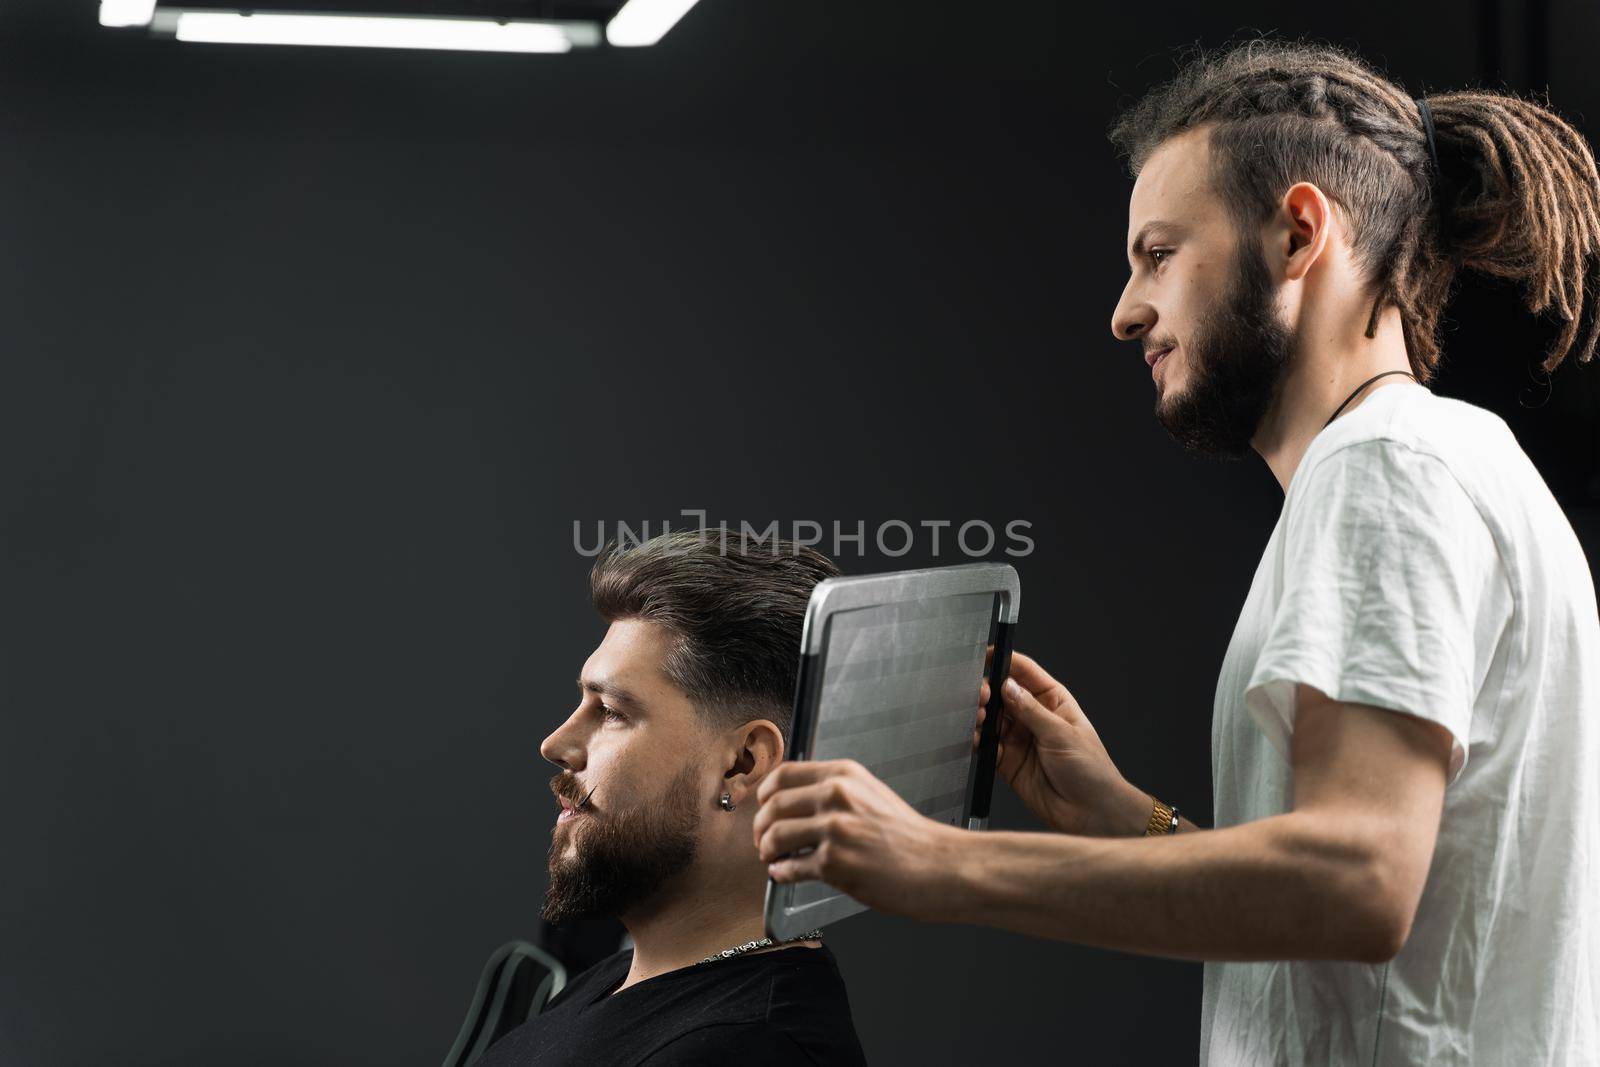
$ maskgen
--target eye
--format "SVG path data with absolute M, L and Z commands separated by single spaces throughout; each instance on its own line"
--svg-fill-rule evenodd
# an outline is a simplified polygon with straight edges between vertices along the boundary
M 625 721 L 627 718 L 615 709 L 603 703 L 599 705 L 602 717 L 606 722 L 615 721 Z
M 1170 256 L 1174 250 L 1163 248 L 1152 248 L 1147 251 L 1147 257 L 1151 259 L 1153 265 L 1159 267 L 1164 260 L 1155 258 L 1161 256 Z

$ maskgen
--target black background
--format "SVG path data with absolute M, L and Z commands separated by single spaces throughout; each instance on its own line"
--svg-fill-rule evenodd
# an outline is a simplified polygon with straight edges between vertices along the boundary
M 0 6 L 0 506 L 4 506 L 0 634 L 0 1064 L 434 1064 L 444 1057 L 488 952 L 535 929 L 552 808 L 537 744 L 571 709 L 575 671 L 600 637 L 572 524 L 660 522 L 703 508 L 711 522 L 1030 521 L 1021 645 L 1071 685 L 1127 776 L 1205 820 L 1209 813 L 1208 728 L 1216 668 L 1282 497 L 1265 464 L 1192 461 L 1156 425 L 1144 360 L 1107 329 L 1125 274 L 1127 179 L 1103 136 L 1118 107 L 1171 72 L 1173 47 L 1267 29 L 1354 45 L 1413 90 L 1548 84 L 1554 104 L 1593 139 L 1600 10 L 1586 0 L 1540 5 L 1012 4 L 705 0 L 655 49 L 526 56 L 185 45 L 97 27 L 92 2 Z M 876 1063 L 1191 1062 L 1197 1049 L 1200 967 L 869 915 L 831 929 L 865 1046 Z M 1564 366 L 1549 405 L 1528 412 L 1516 400 L 1552 327 L 1518 316 L 1517 294 L 1475 285 L 1453 306 L 1442 392 L 1473 398 L 1511 419 L 1592 550 L 1600 543 L 1592 369 Z M 849 574 L 967 558 L 947 551 L 839 556 Z M 1033 825 L 1003 793 L 996 825 Z

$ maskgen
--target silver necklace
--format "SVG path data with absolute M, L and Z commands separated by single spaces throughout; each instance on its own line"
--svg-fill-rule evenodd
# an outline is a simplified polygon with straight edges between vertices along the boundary
M 753 941 L 737 946 L 725 949 L 717 953 L 700 960 L 697 965 L 735 957 L 750 951 L 771 946 L 791 943 L 795 941 L 821 939 L 822 931 L 818 929 L 791 938 L 776 942 L 769 937 L 765 937 L 758 941 Z

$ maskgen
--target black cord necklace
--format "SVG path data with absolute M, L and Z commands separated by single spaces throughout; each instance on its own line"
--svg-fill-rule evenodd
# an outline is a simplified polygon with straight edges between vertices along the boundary
M 1324 425 L 1323 430 L 1349 405 L 1351 401 L 1372 383 L 1386 376 L 1398 374 L 1404 374 L 1416 381 L 1415 375 L 1408 371 L 1400 370 L 1391 370 L 1376 375 L 1359 385 L 1337 408 Z

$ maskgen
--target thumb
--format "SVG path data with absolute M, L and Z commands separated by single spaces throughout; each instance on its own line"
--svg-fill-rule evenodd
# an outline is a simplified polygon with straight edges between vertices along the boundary
M 1005 710 L 1019 723 L 1037 738 L 1048 737 L 1064 728 L 1066 724 L 1056 715 L 1043 707 L 1034 696 L 1013 679 L 1008 678 L 1002 688 Z

